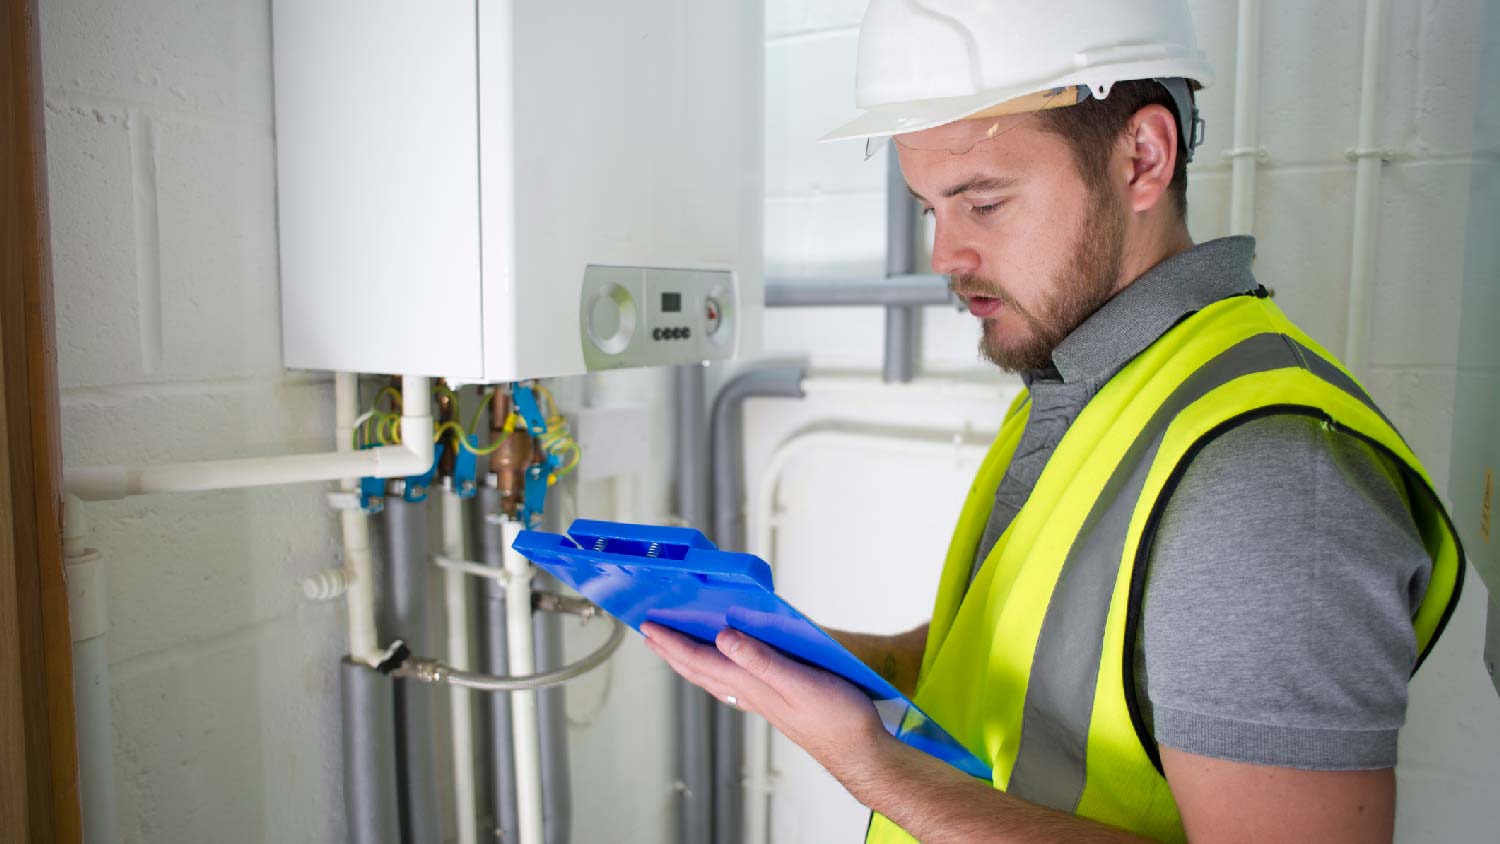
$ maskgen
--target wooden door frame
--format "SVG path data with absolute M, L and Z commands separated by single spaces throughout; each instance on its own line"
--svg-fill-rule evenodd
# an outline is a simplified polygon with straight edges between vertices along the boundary
M 0 840 L 20 842 L 80 842 L 81 831 L 69 619 L 63 566 L 61 461 L 41 73 L 36 0 L 7 0 L 0 16 L 0 226 Z

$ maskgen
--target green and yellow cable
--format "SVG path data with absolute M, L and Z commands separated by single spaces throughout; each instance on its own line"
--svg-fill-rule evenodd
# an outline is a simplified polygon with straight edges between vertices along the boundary
M 399 390 L 392 386 L 388 385 L 380 390 L 377 394 L 374 401 L 374 405 L 378 408 L 381 400 L 389 394 L 391 398 L 393 407 L 399 411 L 402 407 L 402 396 Z
M 456 432 L 458 438 L 461 443 L 465 442 L 466 438 L 465 433 L 461 425 L 456 422 L 450 420 L 440 424 L 434 431 L 434 443 L 440 442 L 447 431 L 451 429 Z
M 482 393 L 480 403 L 472 417 L 468 430 L 470 434 L 479 434 L 479 425 L 485 411 L 491 404 L 497 390 L 493 390 L 487 393 Z
M 503 435 L 487 446 L 481 447 L 472 446 L 468 442 L 466 437 L 463 441 L 463 447 L 479 456 L 486 456 L 495 452 L 507 441 L 513 432 L 519 417 L 513 413 L 506 420 L 503 430 Z
M 571 453 L 572 457 L 549 476 L 548 481 L 549 485 L 554 484 L 561 478 L 566 476 L 576 469 L 581 459 L 581 448 L 573 438 L 565 416 L 560 412 L 554 396 L 548 388 L 537 381 L 535 388 L 543 397 L 547 404 L 546 420 L 547 430 L 540 438 L 543 449 L 556 457 Z

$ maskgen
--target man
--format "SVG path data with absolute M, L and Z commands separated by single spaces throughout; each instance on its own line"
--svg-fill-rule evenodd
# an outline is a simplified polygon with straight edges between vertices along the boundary
M 1448 519 L 1415 457 L 1354 380 L 1280 313 L 1250 274 L 1253 240 L 1235 237 L 1194 246 L 1185 223 L 1186 162 L 1199 138 L 1191 87 L 1208 82 L 1184 4 L 1167 0 L 1097 3 L 927 3 L 874 0 L 861 33 L 860 101 L 870 109 L 843 136 L 892 136 L 910 191 L 937 223 L 932 262 L 981 321 L 982 355 L 1026 382 L 972 488 L 942 571 L 931 624 L 899 636 L 835 635 L 995 770 L 991 782 L 975 780 L 887 735 L 868 700 L 849 685 L 729 629 L 710 647 L 648 624 L 648 644 L 689 681 L 770 721 L 874 811 L 868 841 L 1381 841 L 1393 836 L 1396 732 L 1404 720 L 1407 680 L 1438 635 L 1457 598 L 1462 556 Z

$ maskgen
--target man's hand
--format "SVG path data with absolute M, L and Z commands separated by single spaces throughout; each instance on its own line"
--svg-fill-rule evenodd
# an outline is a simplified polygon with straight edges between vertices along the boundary
M 875 774 L 881 749 L 895 740 L 886 731 L 869 699 L 851 684 L 831 674 L 796 662 L 750 636 L 726 628 L 711 647 L 661 626 L 649 623 L 641 625 L 649 646 L 679 674 L 717 698 L 764 717 L 776 729 L 804 749 L 851 791 Z
M 1132 834 L 1013 797 L 889 736 L 865 694 L 832 674 L 796 662 L 763 643 L 734 630 L 723 630 L 712 647 L 658 625 L 642 624 L 648 645 L 682 676 L 717 697 L 763 717 L 822 764 L 861 803 L 887 817 L 926 844 L 979 844 L 983 842 L 1056 842 L 1110 844 L 1142 841 Z M 1167 776 L 1190 839 L 1195 842 L 1284 841 L 1358 842 L 1391 840 L 1395 780 L 1390 771 L 1320 772 L 1256 766 L 1205 758 L 1162 747 Z

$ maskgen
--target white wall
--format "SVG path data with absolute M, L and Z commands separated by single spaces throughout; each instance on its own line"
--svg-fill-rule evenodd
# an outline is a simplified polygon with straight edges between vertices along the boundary
M 1465 253 L 1488 265 L 1475 277 L 1500 277 L 1495 248 L 1475 249 L 1465 238 L 1489 239 L 1500 221 L 1500 185 L 1478 170 L 1496 171 L 1500 144 L 1493 108 L 1476 136 L 1480 50 L 1500 50 L 1500 10 L 1483 19 L 1484 2 L 1420 3 L 1391 4 L 1380 138 L 1397 156 L 1383 171 L 1369 387 L 1427 463 L 1441 490 L 1448 486 L 1451 441 Z M 1355 166 L 1344 154 L 1355 145 L 1364 3 L 1352 0 L 1313 4 L 1268 0 L 1263 5 L 1260 143 L 1269 154 L 1257 177 L 1257 276 L 1308 331 L 1335 351 L 1344 348 Z M 767 43 L 767 276 L 876 277 L 883 271 L 883 155 L 864 162 L 862 144 L 817 145 L 816 138 L 854 113 L 852 78 L 862 0 L 769 0 Z M 968 473 L 870 451 L 811 457 L 783 481 L 781 526 L 774 547 L 780 584 L 808 612 L 891 629 L 928 612 L 943 549 Z M 1493 790 L 1500 781 L 1500 705 L 1479 662 L 1484 590 L 1473 578 L 1441 646 L 1413 683 L 1411 715 L 1401 742 L 1399 836 L 1402 840 L 1479 840 L 1493 835 Z M 1227 234 L 1229 174 L 1222 152 L 1232 144 L 1235 3 L 1191 2 L 1201 43 L 1218 69 L 1219 79 L 1199 99 L 1208 123 L 1207 142 L 1190 171 L 1190 226 L 1199 241 Z M 809 354 L 815 368 L 880 368 L 882 314 L 877 310 L 769 312 L 766 330 L 768 358 Z M 862 830 L 865 815 L 794 747 L 778 740 L 775 757 L 781 772 L 773 805 L 774 841 L 821 841 Z M 956 374 L 994 385 L 996 417 L 1009 381 L 988 371 L 973 352 L 977 334 L 971 318 L 941 308 L 925 311 L 925 363 L 928 371 Z M 752 407 L 748 466 L 762 466 L 779 439 L 815 410 L 769 400 Z M 947 416 L 957 428 L 977 417 L 971 402 L 915 407 L 921 416 Z M 843 405 L 856 420 L 885 411 L 878 386 Z M 851 588 L 879 592 L 849 600 Z M 1469 229 L 1471 199 L 1480 225 Z M 879 553 L 895 541 L 900 553 Z

